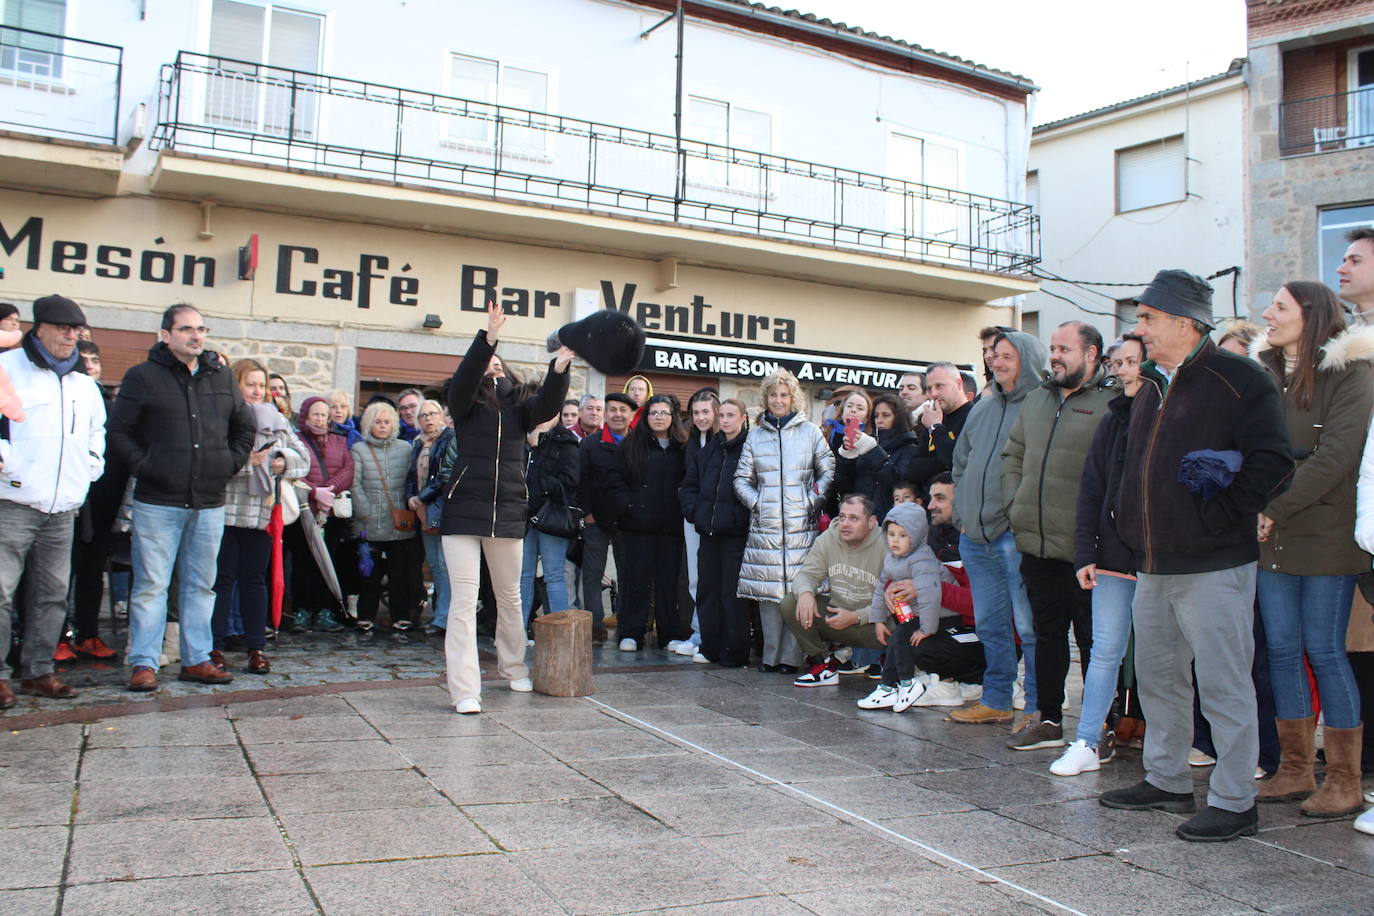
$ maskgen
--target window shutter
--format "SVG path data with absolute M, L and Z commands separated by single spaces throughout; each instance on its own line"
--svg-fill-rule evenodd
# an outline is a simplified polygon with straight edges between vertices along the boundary
M 1185 199 L 1185 159 L 1183 138 L 1179 136 L 1165 139 L 1117 151 L 1117 211 L 1124 212 Z
M 265 11 L 263 7 L 229 0 L 215 0 L 212 13 L 209 49 L 211 55 L 252 62 L 260 62 L 262 57 Z

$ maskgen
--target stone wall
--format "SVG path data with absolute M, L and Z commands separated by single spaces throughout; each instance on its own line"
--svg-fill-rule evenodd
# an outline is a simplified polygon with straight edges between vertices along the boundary
M 231 363 L 237 359 L 251 357 L 263 363 L 271 374 L 281 374 L 286 379 L 296 405 L 311 394 L 325 394 L 334 388 L 335 351 L 333 347 L 295 343 L 243 339 L 239 340 L 222 340 L 216 341 Z

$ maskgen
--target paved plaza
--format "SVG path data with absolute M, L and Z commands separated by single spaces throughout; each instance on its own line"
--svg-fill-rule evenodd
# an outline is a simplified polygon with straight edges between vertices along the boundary
M 77 709 L 28 698 L 0 721 L 11 729 L 0 733 L 0 913 L 7 915 L 140 913 L 377 914 L 693 914 L 1368 913 L 1374 910 L 1374 839 L 1353 832 L 1349 819 L 1323 823 L 1300 817 L 1296 803 L 1264 806 L 1258 837 L 1226 844 L 1187 844 L 1173 837 L 1177 815 L 1104 810 L 1094 796 L 1141 778 L 1138 751 L 1127 751 L 1098 773 L 1057 780 L 1045 771 L 1057 751 L 1015 752 L 1004 748 L 1005 729 L 955 725 L 938 709 L 862 712 L 853 705 L 870 683 L 850 676 L 838 688 L 796 689 L 786 677 L 703 666 L 651 650 L 630 655 L 599 648 L 596 696 L 572 699 L 510 693 L 500 681 L 486 684 L 481 717 L 457 717 L 438 681 L 441 657 L 436 641 L 384 639 L 360 651 L 352 636 L 308 636 L 272 653 L 278 673 L 217 689 L 169 682 L 156 697 L 136 699 L 118 689 L 120 669 L 77 668 L 70 680 L 87 686 Z

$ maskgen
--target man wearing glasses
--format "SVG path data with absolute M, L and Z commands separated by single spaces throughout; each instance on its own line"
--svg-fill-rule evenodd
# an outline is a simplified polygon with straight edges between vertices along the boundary
M 74 520 L 93 480 L 100 478 L 104 468 L 104 403 L 96 382 L 87 375 L 77 350 L 78 327 L 87 323 L 77 303 L 54 294 L 34 301 L 34 327 L 22 337 L 21 345 L 0 356 L 0 363 L 17 390 L 23 392 L 24 422 L 0 419 L 0 647 L 7 651 L 10 643 L 10 616 L 21 575 L 28 570 L 28 605 L 19 670 L 21 693 L 55 699 L 73 698 L 77 692 L 55 676 L 52 660 L 66 614 Z M 0 676 L 0 710 L 14 705 L 16 699 L 7 680 Z
M 127 657 L 133 671 L 127 685 L 131 691 L 155 691 L 167 615 L 167 595 L 174 567 L 179 575 L 181 680 L 212 684 L 229 683 L 233 676 L 210 662 L 213 585 L 224 524 L 225 485 L 247 463 L 254 440 L 254 417 L 237 390 L 233 375 L 214 352 L 204 349 L 208 330 L 201 314 L 191 305 L 177 304 L 163 312 L 159 342 L 149 352 L 149 359 L 126 373 L 115 403 L 109 432 L 111 448 L 137 479 L 132 508 L 132 553 L 135 578 L 130 603 L 130 636 Z

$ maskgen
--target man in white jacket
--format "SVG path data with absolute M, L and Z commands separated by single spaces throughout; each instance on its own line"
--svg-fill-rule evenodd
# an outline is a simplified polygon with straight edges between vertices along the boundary
M 78 329 L 87 322 L 77 303 L 55 294 L 33 302 L 34 325 L 17 347 L 0 355 L 0 366 L 7 372 L 23 405 L 24 421 L 0 420 L 0 648 L 9 649 L 11 612 L 20 577 L 28 569 L 30 596 L 19 669 L 19 692 L 55 699 L 71 699 L 77 692 L 54 675 L 52 656 L 65 618 L 75 518 L 92 482 L 104 472 L 105 406 L 97 385 L 86 373 L 77 347 Z M 15 697 L 8 681 L 0 677 L 0 709 L 15 705 Z

